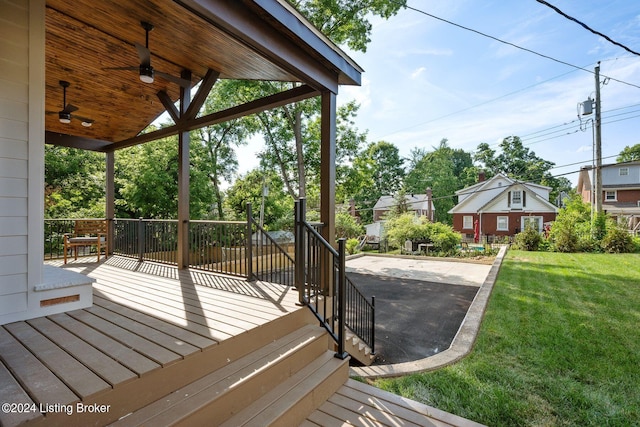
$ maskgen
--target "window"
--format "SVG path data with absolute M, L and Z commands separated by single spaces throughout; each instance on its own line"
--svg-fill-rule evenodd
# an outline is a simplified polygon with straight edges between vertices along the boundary
M 621 167 L 623 168 L 619 168 L 619 176 L 628 176 L 629 174 L 629 168 L 627 167 Z
M 523 216 L 521 219 L 521 224 L 522 230 L 525 230 L 528 226 L 533 227 L 536 231 L 541 232 L 542 232 L 543 221 L 541 216 Z
M 473 216 L 463 216 L 463 229 L 472 229 L 473 227 Z
M 498 216 L 497 219 L 497 225 L 496 230 L 499 231 L 508 231 L 508 216 Z
M 615 201 L 617 200 L 617 196 L 616 191 L 606 191 L 605 194 L 605 200 L 608 201 Z
M 512 191 L 512 198 L 511 200 L 512 204 L 517 205 L 518 205 L 522 204 L 522 194 L 520 190 L 515 190 L 517 191 Z

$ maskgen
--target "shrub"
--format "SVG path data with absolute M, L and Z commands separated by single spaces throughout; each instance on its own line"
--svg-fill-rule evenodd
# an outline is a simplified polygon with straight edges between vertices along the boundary
M 348 239 L 345 243 L 345 247 L 348 254 L 351 255 L 358 252 L 357 247 L 359 243 L 358 239 L 352 238 Z
M 609 253 L 629 253 L 634 251 L 634 245 L 633 238 L 625 228 L 612 221 L 611 220 L 608 224 L 606 233 L 600 244 L 604 250 Z
M 557 231 L 553 235 L 553 246 L 556 252 L 576 252 L 578 249 L 578 238 L 573 227 L 561 227 L 559 223 L 557 227 L 554 223 L 554 227 Z
M 427 220 L 426 217 L 417 217 L 412 213 L 406 213 L 397 216 L 393 216 L 387 220 L 385 227 L 386 237 L 394 247 L 401 247 L 406 240 L 417 241 L 429 241 L 433 243 L 435 252 L 447 254 L 453 252 L 460 241 L 460 236 L 451 226 L 437 222 L 433 223 Z
M 635 236 L 634 238 L 633 236 L 634 252 L 640 252 L 640 236 Z
M 515 236 L 515 245 L 518 249 L 523 250 L 530 251 L 534 251 L 538 250 L 542 238 L 540 234 L 537 230 L 530 226 L 528 226 L 523 232 L 519 233 Z
M 360 236 L 364 233 L 364 227 L 356 221 L 356 219 L 347 213 L 338 213 L 335 217 L 335 231 L 336 239 L 341 238 L 356 238 Z

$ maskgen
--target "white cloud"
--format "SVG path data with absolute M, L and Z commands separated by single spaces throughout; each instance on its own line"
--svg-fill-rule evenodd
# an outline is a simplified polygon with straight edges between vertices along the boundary
M 426 71 L 426 68 L 424 67 L 420 67 L 417 69 L 412 73 L 411 72 L 411 77 L 412 79 L 416 79 L 418 77 L 424 72 Z

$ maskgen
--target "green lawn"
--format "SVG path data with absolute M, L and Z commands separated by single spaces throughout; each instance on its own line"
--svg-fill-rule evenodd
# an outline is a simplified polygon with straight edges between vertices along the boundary
M 640 426 L 640 255 L 580 254 L 510 251 L 503 264 L 486 312 L 476 344 L 471 354 L 455 365 L 434 372 L 376 381 L 377 386 L 490 426 Z

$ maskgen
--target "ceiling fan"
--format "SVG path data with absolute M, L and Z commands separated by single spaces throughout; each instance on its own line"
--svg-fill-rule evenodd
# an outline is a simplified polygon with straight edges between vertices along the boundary
M 74 119 L 81 120 L 83 126 L 89 127 L 93 124 L 94 120 L 87 118 L 71 114 L 79 109 L 79 108 L 71 104 L 66 104 L 66 90 L 70 85 L 69 81 L 60 80 L 59 83 L 63 88 L 63 109 L 58 112 L 46 111 L 46 114 L 58 114 L 59 120 L 62 123 L 66 124 L 70 123 L 72 118 Z
M 147 22 L 141 20 L 141 25 L 146 34 L 146 45 L 144 46 L 136 42 L 135 45 L 140 61 L 140 66 L 122 67 L 115 67 L 105 68 L 105 70 L 138 70 L 139 74 L 140 80 L 146 83 L 154 83 L 154 76 L 157 75 L 163 78 L 186 88 L 191 88 L 191 80 L 176 77 L 171 75 L 154 69 L 151 65 L 151 53 L 149 49 L 149 32 L 153 30 L 154 26 Z

